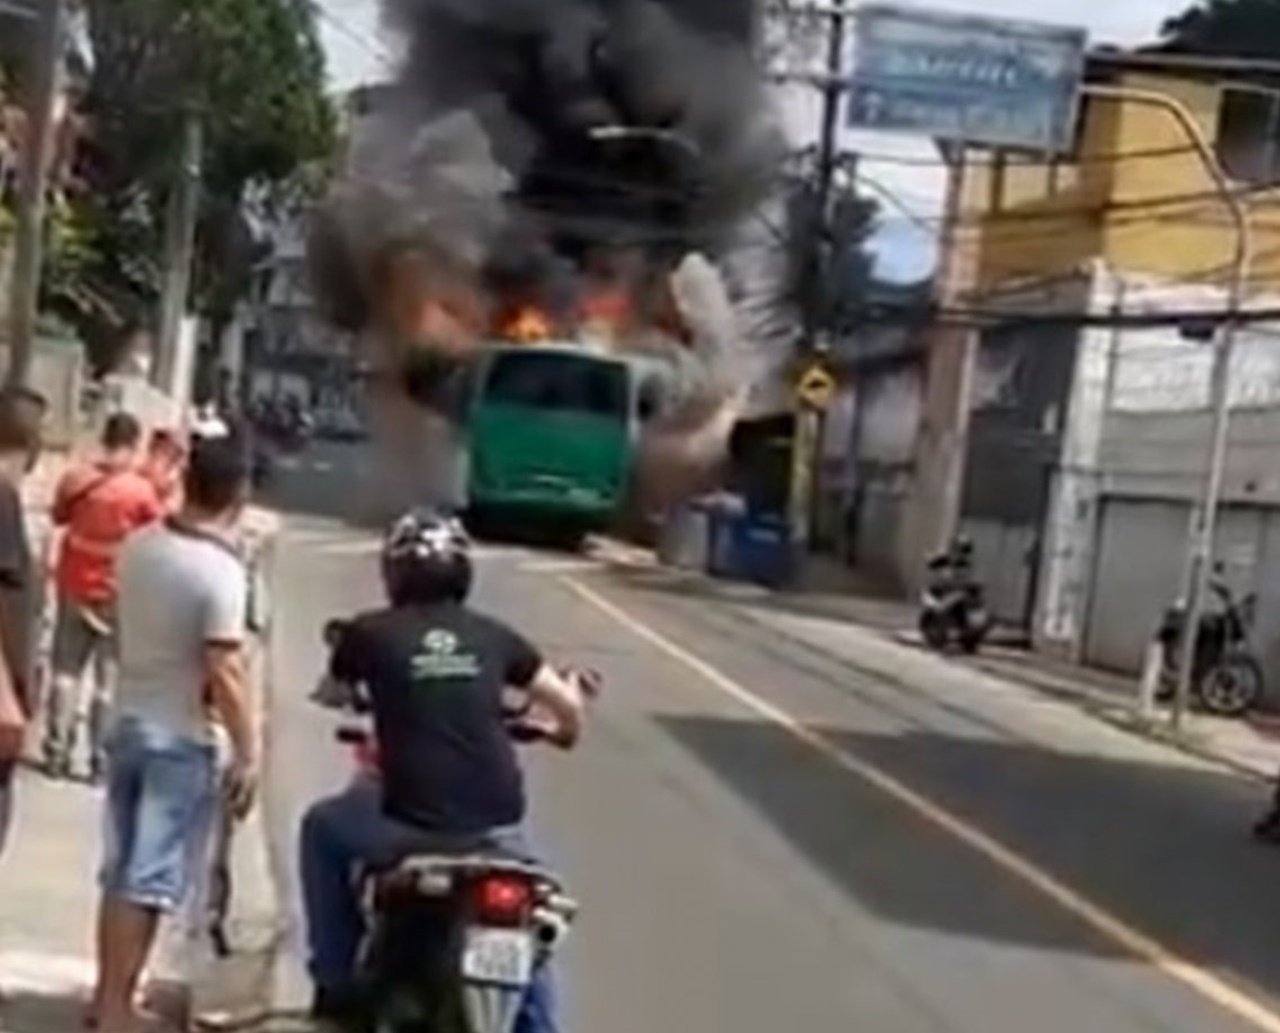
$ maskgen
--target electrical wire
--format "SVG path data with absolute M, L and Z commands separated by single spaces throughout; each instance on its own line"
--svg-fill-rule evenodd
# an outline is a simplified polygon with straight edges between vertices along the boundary
M 1196 148 L 1189 145 L 1169 145 L 1169 146 L 1123 151 L 1089 153 L 1074 157 L 1051 157 L 1005 152 L 1003 163 L 993 152 L 984 152 L 991 155 L 991 160 L 973 163 L 992 169 L 1002 166 L 1011 169 L 1060 167 L 1064 169 L 1119 164 L 1127 162 L 1158 159 L 1196 153 Z M 902 155 L 858 149 L 848 155 L 852 159 L 892 166 L 946 170 L 951 166 L 940 157 Z
M 309 0 L 310 7 L 320 19 L 363 50 L 369 55 L 378 59 L 387 68 L 393 68 L 397 61 L 382 44 L 357 30 L 327 7 L 323 0 Z

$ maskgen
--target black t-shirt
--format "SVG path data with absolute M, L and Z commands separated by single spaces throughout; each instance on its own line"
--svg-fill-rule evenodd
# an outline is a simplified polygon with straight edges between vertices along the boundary
M 14 678 L 20 701 L 29 714 L 32 701 L 27 697 L 32 664 L 31 646 L 37 614 L 37 590 L 20 493 L 15 485 L 6 478 L 0 476 L 0 648 Z
M 384 806 L 388 816 L 435 831 L 466 835 L 522 822 L 526 804 L 522 772 L 503 721 L 503 688 L 527 688 L 543 663 L 540 654 L 527 640 L 506 625 L 459 606 L 391 608 L 360 615 L 343 635 L 331 659 L 330 675 L 339 680 L 365 685 L 371 698 L 384 784 Z

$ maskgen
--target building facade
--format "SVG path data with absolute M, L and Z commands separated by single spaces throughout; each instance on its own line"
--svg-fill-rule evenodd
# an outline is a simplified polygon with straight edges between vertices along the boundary
M 1280 170 L 1280 65 L 1148 53 L 1101 53 L 1091 58 L 1088 79 L 1109 88 L 1105 96 L 1084 94 L 1075 152 L 1058 160 L 971 150 L 965 159 L 956 245 L 969 251 L 966 305 L 975 313 L 979 341 L 962 515 L 1002 618 L 1022 625 L 1038 644 L 1105 668 L 1134 672 L 1162 611 L 1178 597 L 1185 576 L 1192 508 L 1204 481 L 1210 447 L 1210 371 L 1237 251 L 1237 232 L 1214 178 L 1176 118 L 1145 97 L 1169 97 L 1190 115 L 1228 177 L 1230 190 L 1246 207 L 1253 238 L 1253 260 L 1246 276 L 1246 316 L 1230 376 L 1231 431 L 1216 557 L 1234 588 L 1261 596 L 1255 641 L 1274 686 L 1280 687 L 1280 191 L 1272 187 Z

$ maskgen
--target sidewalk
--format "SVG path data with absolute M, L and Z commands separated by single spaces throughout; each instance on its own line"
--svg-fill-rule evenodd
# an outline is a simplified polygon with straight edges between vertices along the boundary
M 25 770 L 19 776 L 16 816 L 5 856 L 0 861 L 0 989 L 7 1002 L 0 1006 L 1 1033 L 68 1033 L 80 1026 L 81 1012 L 93 977 L 92 958 L 95 868 L 99 845 L 99 807 L 92 790 L 80 786 L 49 783 Z
M 597 542 L 593 556 L 608 566 L 630 576 L 681 584 L 683 590 L 734 603 L 740 614 L 796 642 L 839 659 L 852 667 L 889 680 L 936 679 L 976 696 L 1015 692 L 1067 704 L 1114 728 L 1160 741 L 1251 778 L 1273 780 L 1280 769 L 1280 719 L 1264 714 L 1240 722 L 1198 714 L 1189 717 L 1183 733 L 1176 735 L 1169 729 L 1167 711 L 1158 710 L 1153 722 L 1143 721 L 1137 712 L 1137 681 L 1071 664 L 1029 651 L 992 644 L 974 658 L 940 656 L 925 649 L 915 629 L 916 613 L 908 603 L 871 594 L 852 572 L 816 565 L 806 578 L 807 585 L 799 591 L 774 592 L 753 585 L 715 580 L 700 573 L 662 568 L 648 551 L 609 541 Z
M 0 1033 L 67 1033 L 82 1028 L 81 1015 L 93 978 L 93 927 L 97 903 L 96 871 L 101 849 L 101 791 L 79 784 L 49 781 L 29 766 L 20 771 L 14 823 L 5 854 L 0 863 Z M 260 1013 L 267 999 L 270 960 L 279 936 L 279 919 L 274 884 L 268 861 L 262 808 L 258 807 L 236 833 L 232 853 L 233 898 L 228 933 L 236 953 L 232 959 L 215 962 L 203 938 L 194 948 L 177 937 L 162 935 L 153 959 L 153 974 L 160 978 L 191 978 L 193 1003 L 203 1028 L 244 1028 L 245 1018 Z M 40 529 L 42 505 L 61 467 L 50 464 L 43 475 L 30 478 L 24 494 L 35 542 Z M 270 564 L 270 546 L 279 522 L 267 511 L 256 511 L 250 529 Z M 266 667 L 258 650 L 251 661 L 254 679 L 261 680 Z M 38 740 L 38 731 L 29 737 L 28 754 Z

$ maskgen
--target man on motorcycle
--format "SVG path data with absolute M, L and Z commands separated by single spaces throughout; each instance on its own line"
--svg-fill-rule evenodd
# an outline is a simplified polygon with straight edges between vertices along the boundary
M 532 861 L 521 831 L 527 808 L 522 774 L 508 728 L 505 695 L 513 688 L 526 694 L 536 713 L 545 715 L 545 738 L 563 748 L 573 747 L 583 727 L 582 688 L 558 674 L 520 633 L 465 606 L 473 576 L 468 540 L 458 521 L 432 510 L 415 510 L 394 523 L 382 550 L 382 572 L 390 606 L 361 615 L 345 627 L 333 648 L 323 702 L 338 703 L 345 687 L 349 697 L 362 688 L 371 707 L 379 753 L 379 782 L 356 780 L 345 792 L 313 805 L 303 819 L 300 840 L 300 865 L 316 1018 L 343 1021 L 359 1003 L 353 986 L 358 949 L 364 932 L 357 886 L 352 876 L 357 867 L 385 868 L 414 853 L 466 851 L 485 845 Z M 553 1033 L 550 979 L 539 972 L 523 1006 L 516 1033 Z

